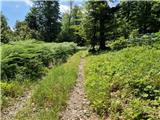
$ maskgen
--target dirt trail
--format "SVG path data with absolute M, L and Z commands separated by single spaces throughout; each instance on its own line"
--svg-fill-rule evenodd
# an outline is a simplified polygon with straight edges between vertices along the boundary
M 94 113 L 93 112 L 89 105 L 90 104 L 86 97 L 84 90 L 84 67 L 85 59 L 83 58 L 82 57 L 80 62 L 79 69 L 79 70 L 77 82 L 72 92 L 71 93 L 69 101 L 68 101 L 66 109 L 61 113 L 61 120 L 98 120 L 98 118 L 96 114 Z
M 18 98 L 17 98 L 16 102 L 12 105 L 6 108 L 2 109 L 1 114 L 1 120 L 12 120 L 18 112 L 24 108 L 26 106 L 27 102 L 31 97 L 31 91 L 26 91 L 23 96 L 22 96 Z

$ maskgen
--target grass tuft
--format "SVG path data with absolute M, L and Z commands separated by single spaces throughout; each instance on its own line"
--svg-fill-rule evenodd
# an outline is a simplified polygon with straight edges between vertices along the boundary
M 58 66 L 56 66 L 50 70 L 48 74 L 36 87 L 33 93 L 33 95 L 29 104 L 27 108 L 18 113 L 15 119 L 21 120 L 21 119 L 25 120 L 30 119 L 30 120 L 34 119 L 43 120 L 58 120 L 59 118 L 59 112 L 65 107 L 66 103 L 66 101 L 69 97 L 70 90 L 72 89 L 75 84 L 77 77 L 78 70 L 78 66 L 80 61 L 80 56 L 82 53 L 83 52 L 78 52 L 78 53 L 72 56 L 65 64 Z

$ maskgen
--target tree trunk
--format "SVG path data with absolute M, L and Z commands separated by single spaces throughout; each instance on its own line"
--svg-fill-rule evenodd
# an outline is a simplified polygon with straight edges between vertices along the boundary
M 69 3 L 70 7 L 69 20 L 69 34 L 71 31 L 71 23 L 72 13 L 73 1 L 74 0 L 70 0 Z
M 91 44 L 92 48 L 91 47 L 92 50 L 90 51 L 95 52 L 96 50 L 95 51 L 96 39 L 96 26 L 94 24 L 93 31 L 93 35 L 91 40 Z M 95 22 L 95 24 L 96 24 L 96 23 Z
M 99 50 L 106 50 L 105 41 L 101 40 L 100 39 L 100 43 Z
M 104 23 L 104 19 L 102 19 L 104 18 L 100 19 L 100 38 L 99 43 L 100 41 L 99 46 L 99 50 L 106 50 L 105 41 L 105 37 L 104 33 L 105 29 Z

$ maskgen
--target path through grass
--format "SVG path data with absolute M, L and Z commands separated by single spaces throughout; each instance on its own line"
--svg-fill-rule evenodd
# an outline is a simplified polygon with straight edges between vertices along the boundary
M 63 109 L 66 104 L 66 100 L 68 99 L 69 95 L 69 94 L 71 90 L 75 84 L 77 78 L 78 68 L 78 64 L 79 66 L 81 51 L 70 58 L 67 63 L 63 64 L 64 65 L 57 66 L 51 69 L 47 76 L 37 85 L 35 91 L 34 89 L 33 95 L 30 100 L 28 105 L 26 108 L 19 112 L 15 118 L 17 120 L 42 120 L 58 120 L 59 118 L 59 112 Z
M 62 120 L 98 120 L 98 117 L 93 112 L 89 105 L 90 104 L 86 97 L 84 89 L 84 67 L 85 59 L 82 57 L 80 62 L 78 75 L 77 82 L 72 92 L 71 93 L 70 98 L 68 102 L 67 107 L 62 113 Z

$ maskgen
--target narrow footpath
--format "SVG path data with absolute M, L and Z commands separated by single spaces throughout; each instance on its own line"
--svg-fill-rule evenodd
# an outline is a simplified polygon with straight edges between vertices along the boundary
M 67 106 L 65 110 L 61 113 L 61 120 L 98 120 L 98 118 L 96 114 L 94 113 L 93 112 L 90 106 L 90 102 L 87 100 L 84 89 L 84 68 L 85 60 L 82 56 L 81 58 L 79 68 L 78 79 L 77 77 L 77 82 L 73 90 L 70 95 L 69 101 L 67 102 Z

